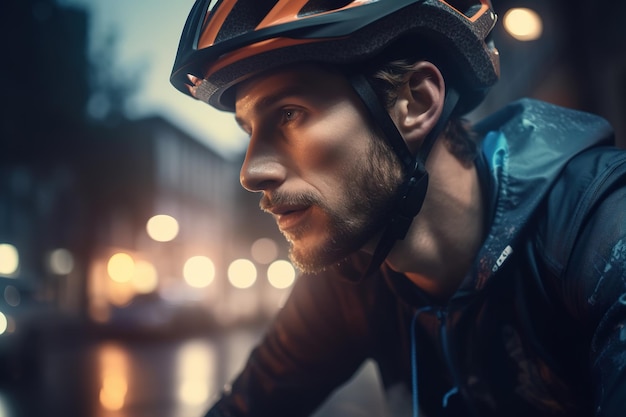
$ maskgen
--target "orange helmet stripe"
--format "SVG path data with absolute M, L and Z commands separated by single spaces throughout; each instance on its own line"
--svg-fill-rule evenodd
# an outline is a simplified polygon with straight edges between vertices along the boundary
M 238 0 L 222 0 L 216 10 L 212 14 L 211 12 L 207 13 L 200 38 L 198 41 L 197 49 L 201 49 L 214 45 L 216 37 L 237 1 Z

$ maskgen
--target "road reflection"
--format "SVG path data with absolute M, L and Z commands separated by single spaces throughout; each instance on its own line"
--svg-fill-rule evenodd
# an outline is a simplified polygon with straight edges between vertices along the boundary
M 207 336 L 190 338 L 90 338 L 79 335 L 53 340 L 41 339 L 33 353 L 29 374 L 12 380 L 0 378 L 0 417 L 122 417 L 201 417 L 218 396 L 224 384 L 229 382 L 242 367 L 250 350 L 261 337 L 262 328 L 249 328 L 224 330 Z M 319 409 L 315 417 L 341 416 L 346 417 L 368 416 L 375 409 L 376 415 L 385 416 L 384 405 L 378 386 L 378 374 L 371 363 L 352 384 L 334 394 L 330 401 Z
M 177 402 L 181 414 L 185 412 L 186 407 L 194 408 L 205 405 L 210 399 L 210 393 L 216 393 L 219 385 L 214 365 L 218 363 L 215 349 L 213 345 L 209 345 L 202 341 L 192 341 L 178 348 L 176 355 L 176 366 Z
M 109 411 L 118 411 L 124 408 L 128 387 L 128 382 L 130 369 L 128 352 L 119 346 L 112 344 L 106 344 L 100 348 L 98 354 L 101 385 L 99 393 L 99 402 L 103 409 Z
M 208 336 L 176 339 L 88 338 L 75 335 L 61 340 L 41 340 L 27 361 L 32 363 L 26 375 L 20 368 L 11 379 L 0 374 L 0 417 L 31 417 L 43 415 L 50 417 L 201 417 L 219 393 L 223 385 L 239 371 L 249 351 L 260 337 L 261 329 L 247 328 L 220 332 Z

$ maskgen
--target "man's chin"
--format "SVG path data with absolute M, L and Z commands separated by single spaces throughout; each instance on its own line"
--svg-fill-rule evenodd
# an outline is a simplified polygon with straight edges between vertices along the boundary
M 333 268 L 356 252 L 361 251 L 369 252 L 379 239 L 379 228 L 369 228 L 350 230 L 344 229 L 340 231 L 338 227 L 326 227 L 325 230 L 333 231 L 325 234 L 313 233 L 311 229 L 301 230 L 302 233 L 290 235 L 283 233 L 290 245 L 290 260 L 301 272 L 315 274 Z
M 307 245 L 300 241 L 296 242 L 290 242 L 290 249 L 289 256 L 292 263 L 299 271 L 309 274 L 315 274 L 326 271 L 330 268 L 334 268 L 355 252 L 360 251 L 361 247 L 358 245 L 349 245 L 347 244 L 341 245 L 333 250 L 328 248 L 338 245 L 336 241 L 327 241 L 313 245 Z
M 301 250 L 298 246 L 292 244 L 291 247 L 289 256 L 291 261 L 298 270 L 304 273 L 311 274 L 316 274 L 326 271 L 328 268 L 333 266 L 346 257 L 346 254 L 332 253 L 323 250 L 317 251 L 315 249 L 311 250 Z
M 328 263 L 319 259 L 313 259 L 312 256 L 306 256 L 299 254 L 292 249 L 290 253 L 290 259 L 292 263 L 300 272 L 308 274 L 315 274 L 320 273 L 325 271 L 329 265 Z

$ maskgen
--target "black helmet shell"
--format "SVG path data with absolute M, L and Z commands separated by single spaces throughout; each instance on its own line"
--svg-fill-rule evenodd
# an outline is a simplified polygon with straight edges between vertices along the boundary
M 343 65 L 350 65 L 364 61 L 380 53 L 400 38 L 427 43 L 446 59 L 454 75 L 456 87 L 461 95 L 459 106 L 466 112 L 476 106 L 499 77 L 498 52 L 488 38 L 496 22 L 496 17 L 488 0 L 462 1 L 416 0 L 221 0 L 198 0 L 191 11 L 182 36 L 170 81 L 176 88 L 221 110 L 234 111 L 233 86 L 256 74 L 284 65 L 302 62 L 319 62 Z

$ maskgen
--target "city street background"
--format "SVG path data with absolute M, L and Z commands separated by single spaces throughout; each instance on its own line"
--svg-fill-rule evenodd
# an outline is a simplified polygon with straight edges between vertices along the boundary
M 168 81 L 182 27 L 194 0 L 3 0 L 0 4 L 2 111 L 0 115 L 0 417 L 201 417 L 237 372 L 298 279 L 285 243 L 271 217 L 258 210 L 258 196 L 244 191 L 239 184 L 239 169 L 247 141 L 230 114 L 216 111 L 177 92 Z M 614 0 L 492 0 L 499 19 L 492 35 L 501 55 L 501 79 L 478 108 L 466 117 L 471 121 L 479 120 L 514 99 L 530 97 L 601 115 L 614 124 L 618 146 L 626 147 L 626 24 L 626 3 Z M 375 366 L 368 362 L 354 380 L 322 405 L 315 417 L 392 416 L 390 409 L 407 408 L 405 393 L 382 394 Z

